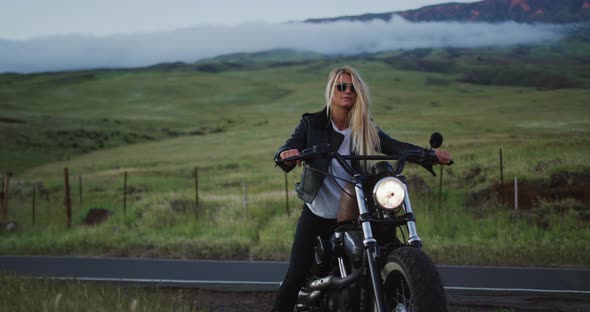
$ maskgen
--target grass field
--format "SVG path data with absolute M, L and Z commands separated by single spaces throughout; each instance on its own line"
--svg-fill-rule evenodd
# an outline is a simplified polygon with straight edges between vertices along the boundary
M 114 287 L 110 285 L 103 285 L 74 281 L 59 281 L 43 279 L 36 279 L 17 276 L 1 273 L 0 278 L 0 283 L 3 287 L 0 296 L 3 311 L 117 311 L 200 311 L 187 292 L 182 290 L 171 291 L 128 287 Z
M 538 46 L 476 49 L 430 49 L 388 52 L 347 58 L 335 58 L 278 51 L 274 53 L 225 56 L 193 64 L 160 65 L 145 69 L 107 70 L 22 75 L 0 74 L 0 171 L 11 172 L 8 219 L 18 223 L 18 231 L 0 233 L 0 254 L 64 254 L 204 258 L 287 259 L 300 202 L 292 190 L 289 195 L 290 216 L 286 214 L 284 174 L 272 164 L 272 156 L 297 124 L 302 113 L 322 109 L 323 89 L 330 68 L 348 63 L 358 68 L 372 89 L 374 119 L 383 130 L 400 140 L 426 146 L 431 132 L 440 130 L 445 136 L 444 147 L 452 152 L 456 165 L 444 169 L 443 208 L 438 207 L 438 180 L 417 167 L 409 168 L 407 174 L 425 180 L 431 192 L 413 195 L 419 230 L 426 250 L 438 263 L 515 265 L 589 265 L 590 247 L 585 243 L 590 239 L 588 202 L 567 192 L 539 200 L 536 192 L 532 207 L 516 211 L 499 196 L 480 196 L 500 181 L 499 152 L 502 148 L 506 184 L 515 178 L 549 193 L 554 187 L 573 188 L 588 181 L 590 132 L 590 43 L 579 39 Z M 73 211 L 73 228 L 65 229 L 63 168 L 69 168 Z M 90 207 L 112 210 L 115 216 L 100 226 L 86 226 L 81 223 Z M 198 167 L 200 214 L 195 215 L 194 167 Z M 123 173 L 128 172 L 127 212 L 123 214 Z M 32 191 L 36 191 L 36 225 L 32 225 Z M 300 174 L 299 168 L 288 176 L 290 190 Z M 555 177 L 566 177 L 565 182 L 555 185 Z M 82 183 L 83 206 L 79 198 L 80 179 Z M 247 205 L 244 210 L 244 184 L 247 191 Z

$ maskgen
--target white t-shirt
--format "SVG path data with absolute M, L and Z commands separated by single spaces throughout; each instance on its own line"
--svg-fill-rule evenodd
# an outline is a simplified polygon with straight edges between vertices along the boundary
M 335 179 L 330 176 L 325 176 L 323 183 L 312 203 L 307 203 L 310 210 L 317 216 L 328 219 L 336 219 L 338 212 L 339 203 L 342 190 L 347 183 L 340 179 Z M 348 128 L 341 131 L 332 124 L 333 130 L 345 136 L 337 152 L 342 155 L 351 155 L 351 129 Z M 352 180 L 352 176 L 338 163 L 336 159 L 332 159 L 328 172 L 337 177 L 350 181 Z M 350 160 L 346 161 L 350 164 Z

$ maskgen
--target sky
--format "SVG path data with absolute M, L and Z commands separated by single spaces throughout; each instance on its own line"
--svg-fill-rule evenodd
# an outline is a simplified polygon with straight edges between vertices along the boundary
M 236 25 L 248 22 L 258 22 L 279 23 L 291 21 L 301 21 L 308 18 L 331 17 L 346 15 L 358 15 L 366 13 L 383 13 L 418 8 L 423 6 L 447 2 L 477 2 L 473 0 L 370 0 L 366 1 L 352 0 L 300 0 L 294 1 L 272 0 L 0 0 L 0 39 L 21 40 L 42 36 L 73 33 L 100 36 L 124 33 L 151 32 L 210 25 Z
M 351 55 L 401 49 L 448 47 L 474 47 L 538 43 L 561 39 L 564 26 L 521 24 L 510 22 L 492 24 L 448 22 L 411 23 L 396 15 L 388 22 L 377 20 L 369 22 L 340 22 L 320 24 L 302 23 L 285 23 L 289 21 L 300 21 L 310 18 L 390 12 L 408 9 L 407 3 L 431 4 L 441 1 L 413 0 L 373 0 L 364 2 L 344 0 L 339 1 L 319 0 L 315 6 L 308 0 L 300 0 L 290 7 L 283 1 L 274 0 L 246 1 L 215 0 L 203 1 L 168 0 L 160 9 L 153 0 L 135 1 L 121 1 L 125 5 L 117 4 L 114 0 L 86 1 L 55 0 L 51 1 L 14 0 L 0 0 L 0 73 L 7 72 L 25 73 L 102 68 L 123 68 L 148 66 L 160 63 L 182 62 L 189 63 L 219 55 L 243 52 L 257 52 L 275 49 L 305 50 L 328 55 Z M 267 9 L 254 8 L 253 3 Z M 29 5 L 29 11 L 22 5 Z M 251 6 L 243 6 L 247 1 Z

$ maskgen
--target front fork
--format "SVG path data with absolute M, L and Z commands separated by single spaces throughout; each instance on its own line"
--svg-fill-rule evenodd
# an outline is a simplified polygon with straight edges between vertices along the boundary
M 366 205 L 366 199 L 363 191 L 362 184 L 360 180 L 360 176 L 356 175 L 354 178 L 356 196 L 360 215 L 359 219 L 361 223 L 364 236 L 363 244 L 365 248 L 369 270 L 373 287 L 375 302 L 378 312 L 386 312 L 382 289 L 382 282 L 379 270 L 376 263 L 376 259 L 378 250 L 377 241 L 373 236 L 371 224 L 369 218 L 369 212 Z M 422 243 L 418 235 L 414 221 L 408 221 L 407 224 L 409 238 L 408 243 L 412 246 L 421 247 Z M 405 214 L 413 214 L 408 191 L 404 182 L 403 185 L 406 195 L 404 201 Z
M 361 182 L 359 176 L 355 176 L 355 191 L 359 209 L 360 220 L 364 236 L 363 244 L 364 246 L 372 282 L 375 301 L 378 312 L 386 312 L 385 307 L 382 289 L 382 283 L 379 271 L 376 264 L 377 248 L 377 243 L 372 233 L 372 228 L 369 220 L 368 219 L 369 215 Z
M 422 242 L 417 232 L 415 221 L 407 221 L 408 237 L 408 244 L 415 247 L 422 248 Z M 404 205 L 405 213 L 413 215 L 413 210 L 411 204 L 408 190 L 406 184 L 402 183 L 404 190 L 406 195 L 404 199 Z

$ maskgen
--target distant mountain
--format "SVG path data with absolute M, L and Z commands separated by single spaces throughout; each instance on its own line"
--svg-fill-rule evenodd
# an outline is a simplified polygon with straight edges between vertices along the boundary
M 363 21 L 380 20 L 389 21 L 395 13 L 410 21 L 417 22 L 442 21 L 481 22 L 495 22 L 514 21 L 524 23 L 557 23 L 590 22 L 590 0 L 485 0 L 473 3 L 450 3 L 428 6 L 413 10 L 353 16 L 347 16 L 331 18 L 309 19 L 304 21 L 310 23 L 322 23 L 340 21 Z

